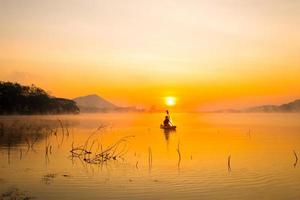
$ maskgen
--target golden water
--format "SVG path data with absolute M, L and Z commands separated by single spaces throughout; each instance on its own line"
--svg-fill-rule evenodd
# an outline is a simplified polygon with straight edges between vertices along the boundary
M 38 199 L 232 199 L 300 199 L 300 162 L 298 165 L 294 152 L 300 156 L 300 114 L 202 114 L 180 113 L 171 116 L 178 127 L 177 132 L 165 132 L 158 128 L 164 116 L 164 114 L 95 114 L 71 116 L 46 116 L 0 117 L 1 122 L 9 127 L 11 123 L 20 124 L 51 124 L 57 127 L 57 134 L 46 136 L 41 135 L 37 137 L 33 135 L 24 136 L 27 132 L 20 130 L 10 136 L 5 133 L 0 133 L 0 179 L 0 195 L 16 187 L 20 192 Z M 106 126 L 91 137 L 93 141 L 100 141 L 104 147 L 113 143 L 125 136 L 135 136 L 128 139 L 128 152 L 121 158 L 96 165 L 86 163 L 78 158 L 72 158 L 70 151 L 72 147 L 84 144 L 87 139 L 101 124 Z M 52 146 L 51 153 L 46 154 L 47 143 Z M 59 125 L 58 118 L 64 125 L 64 133 Z M 152 162 L 149 164 L 149 151 L 152 155 Z M 32 148 L 27 145 L 33 143 Z

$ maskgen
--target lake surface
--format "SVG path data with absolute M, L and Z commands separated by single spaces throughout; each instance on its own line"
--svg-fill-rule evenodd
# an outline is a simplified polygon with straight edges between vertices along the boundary
M 84 114 L 73 116 L 44 116 L 0 117 L 0 200 L 14 196 L 19 198 L 32 197 L 38 199 L 194 199 L 300 199 L 300 164 L 296 159 L 300 152 L 300 114 L 202 114 L 180 113 L 172 115 L 172 119 L 178 127 L 177 132 L 165 132 L 158 127 L 164 118 L 164 114 Z M 107 150 L 107 154 L 99 158 L 99 153 Z

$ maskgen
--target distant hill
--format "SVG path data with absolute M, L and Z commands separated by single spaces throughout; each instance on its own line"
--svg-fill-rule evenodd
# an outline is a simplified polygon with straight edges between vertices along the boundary
M 83 96 L 72 99 L 75 101 L 81 112 L 139 112 L 142 110 L 137 109 L 134 107 L 122 107 L 115 105 L 107 100 L 95 94 L 90 95 L 84 96 Z
M 0 115 L 19 114 L 63 114 L 70 113 L 74 114 L 79 113 L 79 109 L 74 101 L 68 99 L 52 97 L 46 92 L 42 89 L 33 85 L 27 86 L 21 85 L 17 83 L 8 82 L 4 82 L 0 81 Z
M 83 96 L 73 99 L 82 111 L 102 111 L 100 110 L 105 111 L 113 110 L 119 107 L 115 105 L 99 96 L 95 94 L 93 94 L 91 95 Z
M 243 111 L 248 112 L 300 112 L 300 99 L 292 102 L 280 105 L 266 105 L 254 107 L 248 108 Z
M 300 112 L 300 99 L 297 100 L 295 100 L 295 101 L 280 105 L 265 105 L 253 107 L 248 108 L 244 109 L 236 110 L 238 109 L 233 109 L 219 110 L 214 112 L 267 112 L 265 113 L 274 112 Z
M 279 112 L 278 106 L 274 105 L 261 105 L 263 106 L 259 106 L 247 108 L 241 111 L 246 112 Z

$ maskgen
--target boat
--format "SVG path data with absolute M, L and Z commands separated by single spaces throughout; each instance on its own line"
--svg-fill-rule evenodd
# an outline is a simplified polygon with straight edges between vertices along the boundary
M 161 129 L 168 130 L 176 130 L 176 126 L 165 126 L 161 124 L 160 127 Z

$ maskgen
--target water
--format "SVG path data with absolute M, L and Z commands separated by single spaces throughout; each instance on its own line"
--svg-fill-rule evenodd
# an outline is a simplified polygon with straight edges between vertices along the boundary
M 180 113 L 171 116 L 178 127 L 177 132 L 165 132 L 158 127 L 163 119 L 163 114 L 148 114 L 97 114 L 70 116 L 43 116 L 1 117 L 2 128 L 0 134 L 0 195 L 9 195 L 35 197 L 35 199 L 300 199 L 300 166 L 297 162 L 294 152 L 300 156 L 300 114 L 202 114 Z M 87 144 L 87 149 L 93 152 L 97 152 L 113 144 L 125 136 L 131 136 L 117 150 L 123 154 L 121 158 L 112 159 L 96 164 L 87 163 L 82 159 L 72 156 L 70 149 Z M 152 154 L 152 162 L 148 159 Z

